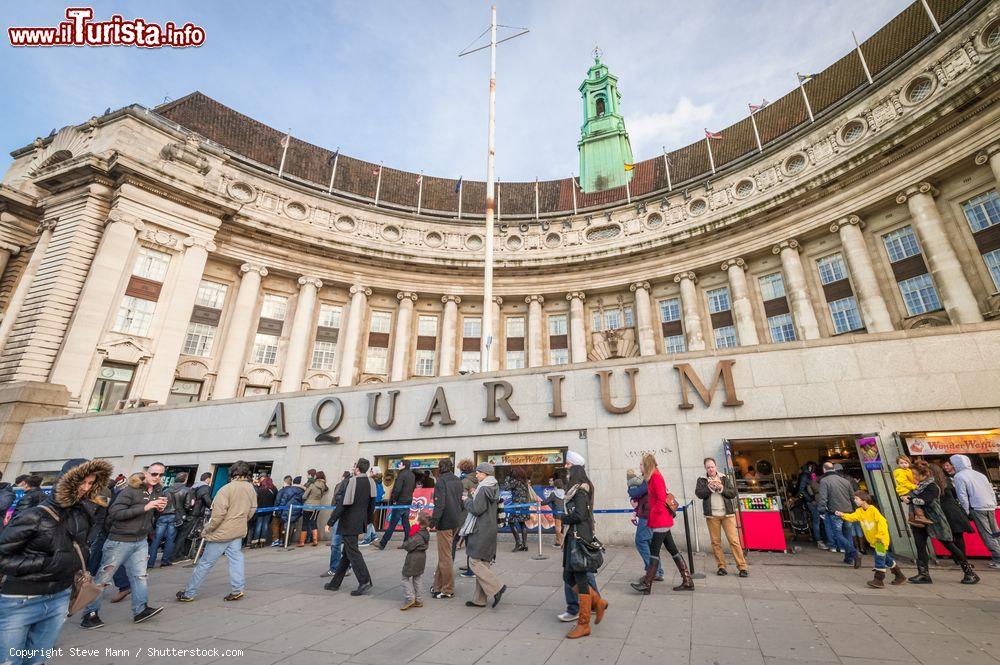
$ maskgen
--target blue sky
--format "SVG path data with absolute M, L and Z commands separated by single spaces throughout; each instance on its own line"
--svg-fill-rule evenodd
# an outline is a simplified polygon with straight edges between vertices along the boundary
M 86 48 L 12 49 L 6 39 L 9 25 L 54 25 L 62 19 L 67 2 L 4 2 L 0 73 L 0 148 L 6 153 L 58 128 L 133 102 L 149 106 L 198 90 L 264 123 L 291 131 L 299 138 L 364 159 L 445 177 L 484 179 L 487 113 L 488 50 L 459 59 L 456 54 L 489 24 L 489 3 L 469 0 L 448 2 L 293 0 L 281 3 L 245 0 L 93 2 L 96 20 L 117 13 L 156 22 L 197 23 L 206 29 L 206 45 L 191 49 Z M 795 72 L 820 70 L 852 48 L 851 29 L 863 40 L 909 4 L 906 0 L 765 0 L 702 0 L 537 1 L 499 0 L 498 22 L 530 28 L 530 33 L 498 48 L 497 173 L 502 180 L 564 178 L 578 169 L 577 143 L 582 115 L 578 88 L 591 62 L 591 50 L 599 43 L 610 70 L 619 76 L 623 110 L 637 160 L 659 155 L 662 145 L 678 148 L 702 137 L 702 127 L 721 128 L 746 115 L 746 102 L 777 98 L 795 86 Z

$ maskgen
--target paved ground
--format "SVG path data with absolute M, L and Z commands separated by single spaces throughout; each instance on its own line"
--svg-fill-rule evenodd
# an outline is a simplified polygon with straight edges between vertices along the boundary
M 798 555 L 752 555 L 750 578 L 707 576 L 693 593 L 671 593 L 669 583 L 659 584 L 652 596 L 638 596 L 626 584 L 640 573 L 634 549 L 609 548 L 606 567 L 597 578 L 611 609 L 589 638 L 573 641 L 562 639 L 569 626 L 554 618 L 563 606 L 559 551 L 546 547 L 547 560 L 532 560 L 529 553 L 511 554 L 502 542 L 498 565 L 510 590 L 497 610 L 466 608 L 463 602 L 471 596 L 472 581 L 460 577 L 455 600 L 425 600 L 425 608 L 400 612 L 402 551 L 364 549 L 377 586 L 370 597 L 350 598 L 351 577 L 339 593 L 323 591 L 321 578 L 328 556 L 328 548 L 247 551 L 248 595 L 238 603 L 222 603 L 227 587 L 224 559 L 215 568 L 196 603 L 180 605 L 171 599 L 191 571 L 183 566 L 151 571 L 151 602 L 167 606 L 162 615 L 140 626 L 132 626 L 127 602 L 103 607 L 106 628 L 84 632 L 72 619 L 63 630 L 59 646 L 97 649 L 101 656 L 55 658 L 50 663 L 109 663 L 140 662 L 326 665 L 331 663 L 464 665 L 469 664 L 537 665 L 548 663 L 711 665 L 781 665 L 810 662 L 874 665 L 903 662 L 936 665 L 953 662 L 968 665 L 1000 663 L 1000 572 L 979 567 L 984 582 L 972 587 L 959 585 L 960 571 L 949 564 L 933 569 L 934 585 L 869 590 L 863 585 L 871 572 L 838 566 L 831 555 L 809 549 Z M 146 656 L 138 647 L 243 649 L 243 657 Z M 129 651 L 116 658 L 103 655 L 108 647 Z M 697 568 L 705 571 L 706 558 L 697 557 Z M 436 559 L 431 546 L 428 571 Z

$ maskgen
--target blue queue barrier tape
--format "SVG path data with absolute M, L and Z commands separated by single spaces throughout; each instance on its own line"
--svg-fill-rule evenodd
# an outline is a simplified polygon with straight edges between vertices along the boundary
M 337 506 L 325 505 L 309 505 L 295 504 L 290 506 L 257 508 L 255 512 L 259 513 L 274 512 L 285 512 L 290 509 L 294 511 L 302 511 L 333 510 Z M 504 508 L 505 513 L 524 513 L 537 512 L 541 514 L 563 514 L 559 511 L 546 510 L 538 511 L 527 510 L 538 505 L 532 502 L 531 504 L 512 504 Z M 634 509 L 594 509 L 593 514 L 610 514 L 617 513 L 621 514 L 632 513 Z M 376 506 L 376 510 L 412 509 L 413 505 L 405 504 L 400 505 Z M 693 502 L 678 507 L 678 512 L 686 512 Z M 426 504 L 423 509 L 433 508 L 434 504 Z

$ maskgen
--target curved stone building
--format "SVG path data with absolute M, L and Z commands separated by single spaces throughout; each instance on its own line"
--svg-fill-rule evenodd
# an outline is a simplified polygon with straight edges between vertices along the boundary
M 338 472 L 360 453 L 381 460 L 509 455 L 509 462 L 552 465 L 568 447 L 588 456 L 604 507 L 624 508 L 624 474 L 645 450 L 656 452 L 677 495 L 689 498 L 704 456 L 730 454 L 739 476 L 749 476 L 738 441 L 749 451 L 769 440 L 776 485 L 792 475 L 774 448 L 816 442 L 815 451 L 843 452 L 871 434 L 883 458 L 939 434 L 993 437 L 1000 421 L 1000 92 L 1000 3 L 975 0 L 927 0 L 933 21 L 919 0 L 827 70 L 713 139 L 714 174 L 704 140 L 636 164 L 629 185 L 586 194 L 572 180 L 498 184 L 493 330 L 482 332 L 485 183 L 430 177 L 383 167 L 290 138 L 282 165 L 284 135 L 197 92 L 151 110 L 133 104 L 17 148 L 0 187 L 0 458 L 11 472 L 53 470 L 69 457 L 100 454 L 124 472 L 155 460 L 208 471 L 243 457 L 280 476 L 312 467 Z M 480 346 L 489 337 L 490 373 L 480 372 Z M 627 518 L 612 516 L 608 528 L 617 535 L 628 531 Z M 869 485 L 881 483 L 878 468 L 864 471 Z

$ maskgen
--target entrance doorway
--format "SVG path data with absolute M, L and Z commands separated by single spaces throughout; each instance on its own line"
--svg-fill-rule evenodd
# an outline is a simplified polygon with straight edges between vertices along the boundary
M 214 497 L 221 487 L 229 482 L 229 468 L 234 462 L 218 463 L 214 464 L 214 471 L 212 481 L 212 496 Z M 255 462 L 247 462 L 251 468 L 251 472 L 253 476 L 262 475 L 271 475 L 273 466 L 273 461 L 257 461 Z
M 549 479 L 556 477 L 565 477 L 564 470 L 565 456 L 567 448 L 558 448 L 476 452 L 476 463 L 488 462 L 494 466 L 495 474 L 501 490 L 500 496 L 503 504 L 511 502 L 511 492 L 504 487 L 514 468 L 519 467 L 524 469 L 528 478 L 528 484 L 539 498 L 545 500 L 554 489 Z M 539 515 L 536 507 L 531 507 L 524 526 L 530 531 L 537 530 L 539 518 L 544 533 L 554 533 L 555 523 L 553 514 L 546 512 Z
M 175 483 L 179 473 L 186 472 L 187 476 L 186 485 L 191 486 L 197 478 L 196 474 L 198 469 L 198 465 L 168 465 L 165 470 L 164 475 L 162 479 L 162 483 L 165 488 L 169 487 Z

